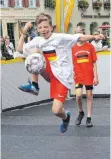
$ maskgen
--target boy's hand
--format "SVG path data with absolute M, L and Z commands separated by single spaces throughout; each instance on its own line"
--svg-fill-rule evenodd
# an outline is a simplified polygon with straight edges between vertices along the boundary
M 99 81 L 97 77 L 95 77 L 93 83 L 94 86 L 97 86 L 99 83 Z
M 98 34 L 100 35 L 94 35 L 94 40 L 101 40 L 105 39 L 105 36 L 102 34 Z
M 32 28 L 32 23 L 30 21 L 26 23 L 23 30 L 26 32 L 31 28 Z

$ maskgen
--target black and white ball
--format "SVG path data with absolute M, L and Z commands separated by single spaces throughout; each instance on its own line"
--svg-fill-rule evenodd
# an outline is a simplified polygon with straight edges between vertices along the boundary
M 36 53 L 32 54 L 28 55 L 28 56 L 25 61 L 25 66 L 27 71 L 32 74 L 40 74 L 42 70 L 46 68 L 46 62 L 43 56 L 44 55 L 42 55 L 38 53 Z

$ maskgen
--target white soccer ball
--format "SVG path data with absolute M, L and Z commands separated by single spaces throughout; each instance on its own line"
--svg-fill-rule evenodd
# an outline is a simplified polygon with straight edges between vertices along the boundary
M 27 71 L 32 74 L 40 74 L 43 69 L 45 69 L 46 65 L 46 62 L 44 58 L 41 54 L 37 53 L 32 54 L 28 55 L 28 56 L 25 61 L 25 66 Z

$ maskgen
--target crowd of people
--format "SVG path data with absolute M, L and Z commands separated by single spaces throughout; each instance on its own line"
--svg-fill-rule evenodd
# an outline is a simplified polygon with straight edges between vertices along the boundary
M 10 41 L 10 37 L 9 36 L 5 36 L 5 38 L 2 36 L 0 36 L 0 55 L 1 59 L 8 60 L 9 60 L 14 58 L 14 50 L 15 52 L 14 44 Z M 107 38 L 107 36 L 105 39 L 101 40 L 95 40 L 89 41 L 94 47 L 96 51 L 96 52 L 107 51 L 109 50 L 110 44 Z M 24 43 L 26 43 L 33 39 L 35 37 L 39 35 L 39 34 L 34 33 L 32 30 L 33 29 L 29 29 L 28 33 L 25 38 Z M 94 35 L 99 35 L 100 33 L 100 31 L 99 30 L 95 30 L 93 34 Z M 55 29 L 56 31 L 56 27 L 54 24 L 53 29 L 53 30 L 51 31 L 56 32 Z M 83 31 L 85 32 L 85 30 L 81 27 L 83 26 L 80 26 Z

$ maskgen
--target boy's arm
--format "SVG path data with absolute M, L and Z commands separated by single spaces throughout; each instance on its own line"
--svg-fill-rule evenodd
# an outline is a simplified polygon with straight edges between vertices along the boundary
M 27 22 L 24 27 L 24 28 L 21 33 L 21 36 L 18 43 L 17 51 L 21 53 L 23 53 L 23 50 L 24 40 L 26 36 L 26 34 L 29 28 L 33 27 L 32 26 L 31 22 Z
M 37 53 L 39 48 L 40 37 L 36 37 L 32 40 L 25 44 L 24 45 L 24 40 L 26 35 L 24 33 L 28 32 L 27 31 L 30 27 L 32 25 L 31 22 L 30 22 L 26 23 L 26 24 L 24 28 L 21 32 L 22 32 L 22 34 L 19 41 L 18 45 L 17 52 L 23 53 L 24 57 L 26 57 L 30 54 L 35 53 Z
M 70 48 L 74 46 L 74 43 L 75 45 L 78 41 L 82 41 L 83 42 L 84 41 L 95 40 L 93 39 L 98 40 L 104 39 L 104 35 L 103 34 L 95 35 L 89 35 L 77 34 L 71 35 L 72 34 L 59 33 L 55 34 L 58 36 L 59 40 L 61 40 L 61 44 L 62 42 L 65 48 L 66 45 L 66 47 L 70 47 Z
M 106 37 L 102 34 L 96 35 L 85 35 L 81 34 L 78 40 L 79 41 L 83 41 L 81 42 L 85 41 L 96 40 L 101 40 L 105 38 Z
M 95 61 L 93 64 L 94 77 L 93 83 L 94 85 L 95 86 L 99 84 L 98 74 L 97 69 L 97 63 Z

